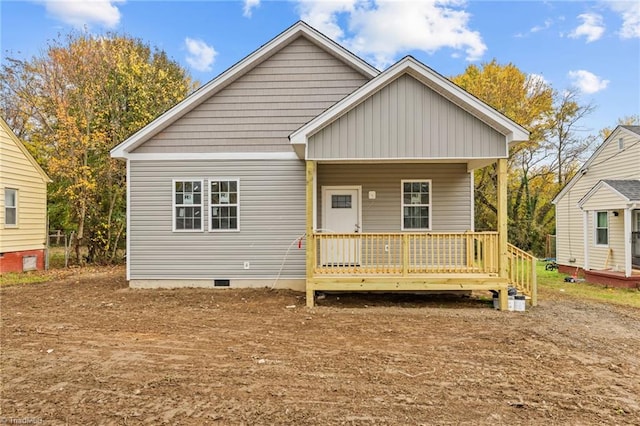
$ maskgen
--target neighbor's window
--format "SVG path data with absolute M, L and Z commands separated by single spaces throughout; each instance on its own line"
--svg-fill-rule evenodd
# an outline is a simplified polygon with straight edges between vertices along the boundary
M 402 180 L 402 210 L 403 214 L 402 221 L 402 230 L 427 230 L 431 229 L 430 213 L 431 201 L 431 180 L 426 180 L 414 181 Z
M 18 221 L 17 202 L 18 190 L 14 189 L 5 188 L 5 226 L 17 226 Z
M 624 140 L 623 138 L 619 138 L 618 143 L 618 148 L 619 150 L 623 150 L 624 148 Z
M 203 223 L 202 219 L 203 213 L 203 180 L 173 180 L 174 204 L 174 231 L 203 231 Z
M 604 211 L 599 211 L 601 212 L 596 212 L 596 245 L 608 245 L 608 212 Z
M 239 230 L 239 180 L 235 179 L 212 179 L 210 182 L 210 231 L 235 231 Z

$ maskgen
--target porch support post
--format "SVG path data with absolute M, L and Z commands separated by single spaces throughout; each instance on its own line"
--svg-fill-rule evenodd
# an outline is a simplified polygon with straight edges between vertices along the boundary
M 583 254 L 584 258 L 583 265 L 583 270 L 585 271 L 590 269 L 589 262 L 589 237 L 588 216 L 589 212 L 583 209 L 583 235 L 584 243 L 583 241 L 584 248 L 583 246 L 584 252 Z
M 306 162 L 306 304 L 309 308 L 314 306 L 315 291 L 313 287 L 313 270 L 316 263 L 315 258 L 314 221 L 314 215 L 315 201 L 314 199 L 315 189 L 316 162 L 308 160 Z
M 633 212 L 631 208 L 626 208 L 624 211 L 624 248 L 625 270 L 625 277 L 631 277 L 632 271 L 632 264 L 631 260 L 632 256 L 632 216 Z
M 498 269 L 500 278 L 508 278 L 508 254 L 507 249 L 508 237 L 507 233 L 508 231 L 507 196 L 507 186 L 508 182 L 507 161 L 505 157 L 497 160 L 497 220 L 498 242 Z M 500 310 L 508 310 L 507 302 L 506 291 L 501 291 L 500 298 Z

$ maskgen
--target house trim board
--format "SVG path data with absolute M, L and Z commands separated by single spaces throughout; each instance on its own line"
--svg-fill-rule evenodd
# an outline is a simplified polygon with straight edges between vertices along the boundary
M 131 162 L 128 158 L 126 161 L 126 221 L 127 219 L 126 228 L 126 276 L 127 282 L 131 280 L 131 212 Z

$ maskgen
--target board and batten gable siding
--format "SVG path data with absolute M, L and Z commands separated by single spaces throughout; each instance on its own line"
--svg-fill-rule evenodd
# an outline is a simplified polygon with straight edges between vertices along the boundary
M 43 176 L 19 147 L 5 128 L 4 125 L 0 125 L 0 253 L 43 249 L 46 245 L 46 182 Z M 5 227 L 5 188 L 17 189 L 18 193 L 18 227 Z
M 383 232 L 401 232 L 402 211 L 401 206 L 401 183 L 402 179 L 417 180 L 426 179 L 431 181 L 431 198 L 432 232 L 462 232 L 471 230 L 473 221 L 473 195 L 471 189 L 471 175 L 467 170 L 466 164 L 459 163 L 443 164 L 391 164 L 319 164 L 317 171 L 318 188 L 317 211 L 323 212 L 321 186 L 362 185 L 362 232 L 368 233 Z M 367 199 L 369 191 L 375 191 L 377 197 L 373 200 Z M 322 215 L 318 213 L 318 227 L 322 229 Z
M 633 179 L 640 179 L 640 136 L 623 130 L 620 134 L 624 141 L 624 151 L 619 151 L 618 146 L 618 137 L 608 140 L 596 157 L 592 159 L 587 171 L 575 183 L 556 204 L 556 257 L 559 264 L 580 267 L 584 267 L 584 238 L 583 211 L 578 207 L 578 203 L 600 180 L 609 179 L 618 180 Z M 592 212 L 589 212 L 587 234 L 589 249 L 589 269 L 601 269 L 605 267 L 606 258 L 609 253 L 608 248 L 599 247 L 594 245 L 594 225 Z M 612 259 L 620 265 L 625 265 L 621 259 L 624 255 L 623 247 L 624 237 L 619 231 L 610 235 L 610 243 L 613 252 L 608 263 L 609 268 L 612 264 Z M 608 216 L 614 225 L 617 219 L 623 230 L 623 215 L 621 211 L 618 217 Z M 622 243 L 616 240 L 622 238 Z
M 301 160 L 185 161 L 147 161 L 130 160 L 130 251 L 129 256 L 131 280 L 211 280 L 211 287 L 214 279 L 262 279 L 261 286 L 270 286 L 276 277 L 286 254 L 287 259 L 282 270 L 281 279 L 303 279 L 305 275 L 305 252 L 293 242 L 305 233 L 305 164 Z M 204 180 L 204 232 L 172 232 L 172 215 L 173 179 L 185 179 Z M 209 232 L 209 181 L 217 178 L 240 179 L 240 232 Z M 244 262 L 250 262 L 250 269 L 244 269 Z
M 368 78 L 301 35 L 283 48 L 173 123 L 167 128 L 136 149 L 133 153 L 200 152 L 289 152 L 293 150 L 288 139 L 289 134 L 367 82 Z
M 327 126 L 309 137 L 307 159 L 398 159 L 421 158 L 503 158 L 508 155 L 505 136 L 409 75 L 404 74 Z

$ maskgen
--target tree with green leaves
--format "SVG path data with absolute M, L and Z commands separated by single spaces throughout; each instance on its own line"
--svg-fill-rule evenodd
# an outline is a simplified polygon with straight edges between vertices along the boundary
M 85 33 L 74 33 L 50 43 L 43 53 L 28 60 L 7 57 L 0 78 L 1 107 L 4 115 L 54 181 L 50 186 L 50 219 L 52 227 L 76 232 L 75 248 L 77 261 L 81 263 L 80 246 L 87 246 L 90 260 L 98 262 L 112 262 L 116 260 L 118 246 L 124 240 L 126 227 L 125 168 L 123 163 L 110 158 L 109 150 L 186 96 L 195 86 L 187 72 L 163 52 L 133 38 L 114 34 L 95 36 Z

